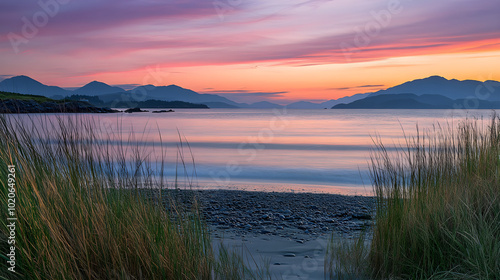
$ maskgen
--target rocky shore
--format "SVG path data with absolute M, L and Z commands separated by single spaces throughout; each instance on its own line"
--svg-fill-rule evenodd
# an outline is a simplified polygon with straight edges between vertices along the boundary
M 229 190 L 207 190 L 182 191 L 169 191 L 169 195 L 164 197 L 164 202 L 167 208 L 172 205 L 169 201 L 174 198 L 177 205 L 192 206 L 193 196 L 199 201 L 201 210 L 205 217 L 208 224 L 216 236 L 230 233 L 238 236 L 253 235 L 260 235 L 279 236 L 294 239 L 299 243 L 325 234 L 337 233 L 351 235 L 372 225 L 373 212 L 375 200 L 373 197 L 355 196 L 346 196 L 331 194 L 297 193 L 265 192 L 256 192 Z
M 93 106 L 85 102 L 75 101 L 69 101 L 60 103 L 52 101 L 43 102 L 39 102 L 32 100 L 25 100 L 9 99 L 7 100 L 0 100 L 0 113 L 113 113 L 118 111 L 108 108 L 101 108 Z
M 351 242 L 364 231 L 365 245 L 369 247 L 372 237 L 371 231 L 374 221 L 375 197 L 347 196 L 332 194 L 304 193 L 261 192 L 230 190 L 170 190 L 162 191 L 162 202 L 164 207 L 173 214 L 180 207 L 192 209 L 194 200 L 202 212 L 211 234 L 215 251 L 219 252 L 221 245 L 243 257 L 245 265 L 257 275 L 265 266 L 269 273 L 270 279 L 325 279 L 325 259 L 329 242 Z M 141 193 L 154 203 L 158 203 L 158 191 L 142 189 Z

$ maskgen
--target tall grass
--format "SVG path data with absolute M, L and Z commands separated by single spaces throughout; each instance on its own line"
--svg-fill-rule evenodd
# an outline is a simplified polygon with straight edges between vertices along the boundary
M 264 280 L 277 279 L 281 279 L 281 277 L 272 278 L 270 270 L 270 259 L 262 258 L 260 261 L 253 258 L 253 256 L 247 251 L 243 251 L 238 252 L 238 250 L 234 248 L 229 249 L 220 242 L 218 249 L 218 260 L 214 268 L 216 274 L 216 278 L 221 280 L 238 279 L 260 279 Z
M 134 137 L 116 142 L 116 134 L 100 130 L 98 123 L 82 117 L 60 117 L 56 121 L 44 118 L 30 121 L 16 117 L 0 115 L 0 194 L 2 205 L 0 209 L 0 246 L 2 261 L 0 265 L 0 277 L 11 279 L 207 279 L 220 278 L 214 268 L 221 266 L 213 252 L 210 236 L 197 208 L 168 212 L 158 203 L 147 202 L 137 190 L 141 187 L 151 187 L 156 181 L 156 174 L 152 165 L 155 159 L 138 145 L 134 145 Z M 8 252 L 6 220 L 7 214 L 7 165 L 16 165 L 16 275 L 7 270 L 6 256 Z M 164 159 L 163 149 L 160 158 Z
M 490 122 L 469 120 L 459 124 L 458 128 L 436 126 L 433 130 L 425 132 L 418 131 L 416 136 L 405 138 L 407 142 L 394 153 L 389 152 L 381 141 L 377 141 L 377 148 L 371 159 L 371 173 L 377 198 L 377 213 L 370 253 L 370 265 L 373 275 L 378 278 L 415 279 L 500 279 L 500 121 L 495 115 Z
M 325 279 L 350 280 L 358 280 L 369 279 L 369 240 L 367 240 L 367 234 L 372 234 L 366 231 L 362 231 L 359 236 L 352 239 L 350 239 L 344 236 L 337 236 L 333 233 L 329 240 L 325 254 Z

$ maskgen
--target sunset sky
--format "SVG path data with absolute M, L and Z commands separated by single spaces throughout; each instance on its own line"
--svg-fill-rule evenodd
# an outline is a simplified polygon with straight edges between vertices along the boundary
M 282 104 L 299 100 L 322 101 L 363 92 L 369 92 L 393 86 L 409 80 L 435 75 L 440 75 L 450 79 L 500 80 L 500 0 L 433 0 L 375 0 L 371 1 L 351 0 L 281 0 L 265 1 L 243 0 L 161 0 L 134 1 L 126 0 L 40 0 L 34 1 L 1 1 L 0 6 L 0 80 L 15 75 L 27 75 L 45 84 L 66 87 L 78 87 L 95 80 L 129 89 L 138 84 L 170 85 L 174 84 L 203 93 L 217 93 L 239 102 L 271 101 Z

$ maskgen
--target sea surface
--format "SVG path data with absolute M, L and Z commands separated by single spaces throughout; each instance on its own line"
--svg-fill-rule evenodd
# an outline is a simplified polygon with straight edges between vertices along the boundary
M 420 131 L 429 130 L 438 125 L 455 127 L 466 118 L 489 119 L 494 114 L 492 110 L 339 110 L 257 109 L 176 109 L 175 112 L 156 114 L 152 113 L 84 114 L 77 117 L 92 119 L 105 131 L 137 145 L 141 154 L 150 156 L 156 164 L 151 165 L 151 169 L 162 168 L 158 162 L 164 161 L 163 169 L 169 185 L 173 185 L 177 179 L 178 186 L 206 189 L 239 189 L 257 191 L 302 192 L 319 192 L 344 194 L 370 195 L 372 191 L 369 170 L 370 151 L 374 148 L 374 139 L 379 138 L 389 147 L 402 142 L 403 135 L 415 135 L 417 124 Z M 75 117 L 75 114 L 55 114 L 44 116 L 41 120 Z M 33 118 L 33 115 L 20 115 L 21 119 Z

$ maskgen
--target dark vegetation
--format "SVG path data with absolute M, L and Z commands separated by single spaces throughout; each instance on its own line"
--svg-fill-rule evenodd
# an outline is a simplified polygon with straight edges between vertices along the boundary
M 95 96 L 79 95 L 73 95 L 65 99 L 69 100 L 78 101 L 83 100 L 87 101 L 93 105 L 98 106 L 114 108 L 130 108 L 134 107 L 147 108 L 160 108 L 164 109 L 171 108 L 202 108 L 206 109 L 210 108 L 206 105 L 180 101 L 166 101 L 156 100 L 152 99 L 144 101 L 114 101 L 106 102 L 102 101 L 99 97 Z

